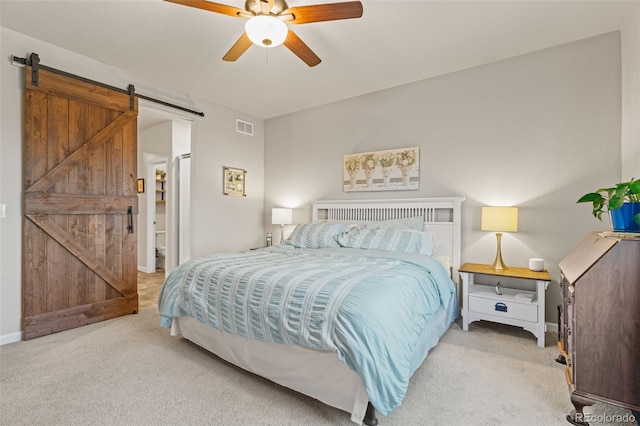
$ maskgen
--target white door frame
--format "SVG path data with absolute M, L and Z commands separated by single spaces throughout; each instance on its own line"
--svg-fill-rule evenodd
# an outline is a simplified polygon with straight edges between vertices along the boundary
M 163 157 L 147 161 L 146 166 L 146 178 L 149 183 L 146 193 L 147 207 L 147 233 L 146 249 L 147 269 L 147 273 L 155 272 L 155 246 L 156 236 L 155 232 L 156 206 L 156 190 L 155 166 L 163 163 L 168 165 L 168 157 Z M 169 228 L 165 223 L 165 229 L 167 233 Z M 168 239 L 168 235 L 165 234 L 165 243 Z M 167 173 L 167 180 L 169 177 L 169 173 Z M 165 208 L 168 209 L 169 205 Z M 169 182 L 167 182 L 167 187 Z
M 175 191 L 176 197 L 177 226 L 176 230 L 177 240 L 176 266 L 190 259 L 190 192 L 190 170 L 191 152 L 177 157 L 176 161 L 175 176 L 176 174 L 175 187 L 179 190 Z M 187 170 L 186 177 L 183 169 Z

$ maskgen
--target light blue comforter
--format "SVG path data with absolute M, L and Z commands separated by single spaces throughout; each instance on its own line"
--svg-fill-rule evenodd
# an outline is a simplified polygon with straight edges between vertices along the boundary
M 159 297 L 160 325 L 169 328 L 173 317 L 190 316 L 221 330 L 249 338 L 285 344 L 294 344 L 314 349 L 335 351 L 343 362 L 360 375 L 372 405 L 385 416 L 401 403 L 414 370 L 422 359 L 416 363 L 416 357 L 426 354 L 424 334 L 429 332 L 430 321 L 448 307 L 456 289 L 441 263 L 426 255 L 341 248 L 337 249 L 299 249 L 286 245 L 233 254 L 218 254 L 189 261 L 175 269 L 166 280 Z M 435 342 L 454 318 L 450 317 L 435 337 Z

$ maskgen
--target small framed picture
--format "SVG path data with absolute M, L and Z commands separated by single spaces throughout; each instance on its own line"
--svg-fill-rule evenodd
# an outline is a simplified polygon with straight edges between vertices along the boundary
M 140 178 L 138 179 L 137 180 L 137 193 L 144 193 L 145 189 L 144 184 L 144 178 Z
M 246 170 L 236 168 L 228 167 L 223 167 L 223 194 L 225 195 L 246 196 Z

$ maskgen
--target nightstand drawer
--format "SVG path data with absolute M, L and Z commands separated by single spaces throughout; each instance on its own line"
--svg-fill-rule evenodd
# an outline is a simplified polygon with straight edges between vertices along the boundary
M 498 300 L 494 298 L 486 298 L 469 295 L 469 311 L 498 316 L 526 321 L 534 322 L 538 322 L 538 309 L 537 305 L 529 303 L 520 303 L 508 300 Z

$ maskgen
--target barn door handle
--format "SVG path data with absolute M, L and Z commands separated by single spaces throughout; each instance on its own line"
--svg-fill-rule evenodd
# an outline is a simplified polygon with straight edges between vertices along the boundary
M 128 217 L 128 224 L 127 229 L 129 232 L 130 233 L 134 233 L 133 211 L 133 206 L 129 206 L 127 211 Z

